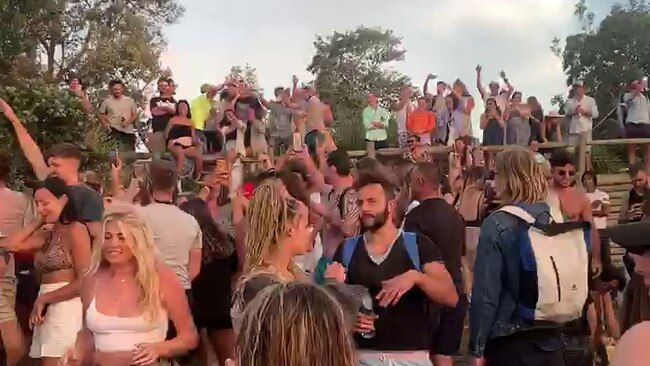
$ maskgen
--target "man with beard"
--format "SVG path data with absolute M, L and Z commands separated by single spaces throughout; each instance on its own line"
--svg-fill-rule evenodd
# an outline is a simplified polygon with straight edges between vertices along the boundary
M 411 172 L 409 177 L 411 198 L 420 204 L 408 212 L 404 222 L 404 230 L 423 234 L 433 242 L 439 248 L 447 270 L 450 274 L 458 291 L 459 299 L 457 306 L 442 309 L 439 326 L 433 336 L 431 351 L 432 359 L 436 366 L 445 366 L 452 365 L 452 356 L 457 354 L 460 347 L 465 317 L 467 310 L 467 297 L 463 288 L 463 278 L 461 270 L 461 263 L 465 257 L 465 222 L 459 212 L 442 198 L 439 187 L 440 176 L 438 167 L 432 163 L 427 162 L 417 164 Z
M 643 164 L 638 163 L 631 166 L 630 165 L 629 172 L 632 184 L 632 188 L 622 199 L 620 213 L 618 219 L 619 224 L 621 224 L 640 221 L 643 217 L 643 210 L 646 200 L 646 195 L 648 191 L 648 178 Z
M 158 156 L 166 151 L 166 145 L 164 132 L 170 119 L 176 114 L 177 101 L 173 97 L 175 88 L 172 80 L 167 78 L 161 78 L 158 82 L 158 86 L 159 96 L 155 97 L 151 99 L 149 105 L 152 117 L 151 122 L 152 131 L 148 136 L 147 146 L 151 152 Z
M 372 300 L 372 315 L 360 314 L 355 325 L 359 365 L 373 365 L 398 364 L 408 366 L 425 366 L 432 365 L 428 355 L 431 342 L 431 302 L 454 307 L 458 300 L 458 295 L 452 280 L 444 265 L 439 251 L 431 241 L 422 234 L 404 233 L 394 224 L 396 201 L 394 184 L 379 171 L 363 171 L 355 183 L 364 234 L 347 240 L 335 253 L 334 262 L 328 266 L 324 277 L 366 287 Z
M 99 120 L 102 125 L 110 130 L 110 135 L 118 144 L 120 151 L 131 152 L 135 150 L 135 133 L 134 124 L 138 116 L 137 107 L 133 99 L 124 94 L 124 83 L 120 80 L 113 80 L 108 83 L 110 96 L 104 100 L 99 109 Z

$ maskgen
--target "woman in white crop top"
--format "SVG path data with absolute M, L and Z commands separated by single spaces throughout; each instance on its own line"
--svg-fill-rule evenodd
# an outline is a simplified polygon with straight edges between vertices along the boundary
M 198 345 L 198 336 L 192 320 L 187 300 L 183 289 L 175 274 L 168 268 L 157 261 L 151 233 L 143 218 L 129 205 L 114 204 L 107 207 L 104 219 L 104 241 L 93 249 L 90 269 L 84 280 L 81 296 L 84 308 L 84 327 L 78 334 L 75 347 L 66 354 L 68 364 L 91 361 L 96 365 L 124 366 L 129 365 L 155 365 L 160 357 L 168 358 L 185 353 Z M 165 340 L 169 318 L 175 327 L 177 335 L 173 339 Z

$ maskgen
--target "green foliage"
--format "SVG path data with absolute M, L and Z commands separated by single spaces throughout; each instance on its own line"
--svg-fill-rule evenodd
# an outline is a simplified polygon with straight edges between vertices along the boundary
M 256 68 L 251 67 L 248 63 L 244 67 L 238 66 L 232 66 L 230 72 L 227 78 L 237 80 L 244 80 L 247 84 L 252 86 L 255 88 L 259 88 L 259 84 L 258 79 L 257 72 Z
M 603 174 L 620 173 L 623 169 L 628 167 L 626 155 L 624 146 L 594 146 L 591 151 L 593 171 L 599 174 Z
M 565 46 L 563 50 L 559 47 L 559 39 L 554 40 L 552 50 L 562 57 L 568 85 L 574 80 L 583 80 L 586 85 L 588 94 L 593 95 L 603 116 L 611 110 L 615 108 L 626 83 L 635 78 L 639 78 L 650 73 L 650 10 L 644 1 L 630 1 L 626 6 L 616 5 L 612 7 L 610 14 L 603 19 L 596 29 L 592 29 L 593 15 L 586 6 L 585 1 L 581 0 L 577 4 L 575 13 L 583 24 L 583 32 L 567 37 Z
M 45 150 L 56 143 L 67 142 L 75 143 L 85 151 L 84 167 L 88 169 L 98 169 L 101 164 L 106 162 L 106 153 L 115 146 L 98 123 L 87 116 L 82 109 L 79 99 L 67 92 L 61 90 L 56 86 L 39 81 L 31 80 L 17 80 L 15 85 L 0 88 L 0 97 L 6 100 L 12 107 L 41 149 Z M 30 176 L 31 169 L 25 160 L 17 143 L 12 127 L 4 118 L 0 116 L 0 146 L 12 153 L 13 162 L 14 184 L 20 186 L 26 176 Z
M 96 90 L 104 88 L 109 79 L 120 78 L 128 85 L 136 85 L 136 90 L 144 89 L 160 75 L 160 55 L 165 46 L 163 27 L 176 21 L 183 14 L 183 9 L 176 0 L 59 0 L 55 1 L 37 0 L 28 1 L 14 0 L 0 0 L 0 18 L 4 26 L 0 33 L 0 58 L 10 71 L 20 58 L 30 64 L 32 73 L 22 76 L 33 77 L 43 77 L 49 82 L 58 83 L 71 71 L 83 79 L 92 97 Z
M 329 37 L 318 36 L 314 42 L 315 54 L 307 69 L 316 76 L 315 85 L 322 99 L 331 101 L 335 120 L 335 125 L 332 132 L 339 146 L 348 149 L 365 149 L 365 134 L 361 121 L 361 113 L 366 101 L 367 94 L 371 92 L 378 96 L 382 105 L 387 108 L 397 97 L 401 86 L 411 83 L 408 77 L 389 67 L 391 63 L 403 60 L 406 52 L 401 45 L 401 38 L 394 36 L 393 31 L 362 27 L 343 33 L 335 32 Z M 389 130 L 391 144 L 396 142 L 394 120 Z

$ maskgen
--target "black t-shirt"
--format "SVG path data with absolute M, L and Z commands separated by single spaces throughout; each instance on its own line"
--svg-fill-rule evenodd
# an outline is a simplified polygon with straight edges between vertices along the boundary
M 429 350 L 431 342 L 431 329 L 433 325 L 431 319 L 431 302 L 423 291 L 416 286 L 404 294 L 396 305 L 380 308 L 375 298 L 382 287 L 382 282 L 393 278 L 415 268 L 406 250 L 402 236 L 400 236 L 391 248 L 383 262 L 376 264 L 369 256 L 362 238 L 358 243 L 348 266 L 346 283 L 360 285 L 367 287 L 373 299 L 374 312 L 379 317 L 375 321 L 376 335 L 368 340 L 355 333 L 355 339 L 359 349 L 390 351 Z M 434 262 L 443 262 L 439 251 L 431 241 L 421 234 L 417 234 L 417 239 L 420 261 L 422 266 Z M 334 261 L 342 262 L 342 245 L 333 256 Z
M 96 191 L 84 183 L 79 183 L 68 187 L 75 204 L 75 209 L 82 222 L 101 222 L 104 208 L 102 199 L 97 191 Z
M 174 116 L 174 113 L 168 113 L 163 115 L 157 116 L 152 116 L 152 132 L 164 132 L 170 119 Z M 172 97 L 153 97 L 150 102 L 150 109 L 157 107 L 159 103 L 170 103 L 177 104 L 177 101 Z
M 423 201 L 406 215 L 404 225 L 404 231 L 421 233 L 434 243 L 436 247 L 440 249 L 446 267 L 452 278 L 457 285 L 462 281 L 461 268 L 461 258 L 465 255 L 466 251 L 465 223 L 461 215 L 450 205 L 444 199 L 438 198 L 431 198 Z

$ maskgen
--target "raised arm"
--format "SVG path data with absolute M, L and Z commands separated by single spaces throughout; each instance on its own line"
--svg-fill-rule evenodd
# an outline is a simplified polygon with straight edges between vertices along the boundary
M 430 74 L 426 77 L 423 88 L 423 93 L 425 97 L 429 97 L 433 98 L 433 95 L 428 92 L 428 84 L 430 80 L 432 80 L 431 76 L 433 76 Z
M 485 113 L 482 113 L 480 117 L 480 129 L 485 129 L 487 127 L 488 119 Z
M 481 65 L 477 65 L 476 68 L 476 86 L 482 98 L 483 98 L 484 93 L 484 89 L 482 83 L 481 77 L 482 67 Z
M 46 234 L 41 229 L 43 225 L 43 221 L 39 219 L 18 230 L 7 237 L 0 240 L 0 248 L 4 248 L 12 252 L 31 252 L 39 249 L 46 243 Z
M 44 180 L 50 172 L 50 168 L 46 164 L 42 151 L 33 139 L 25 127 L 14 113 L 12 109 L 4 100 L 0 99 L 0 109 L 11 124 L 16 134 L 16 137 L 25 157 L 29 162 L 33 169 L 36 176 L 39 180 Z

